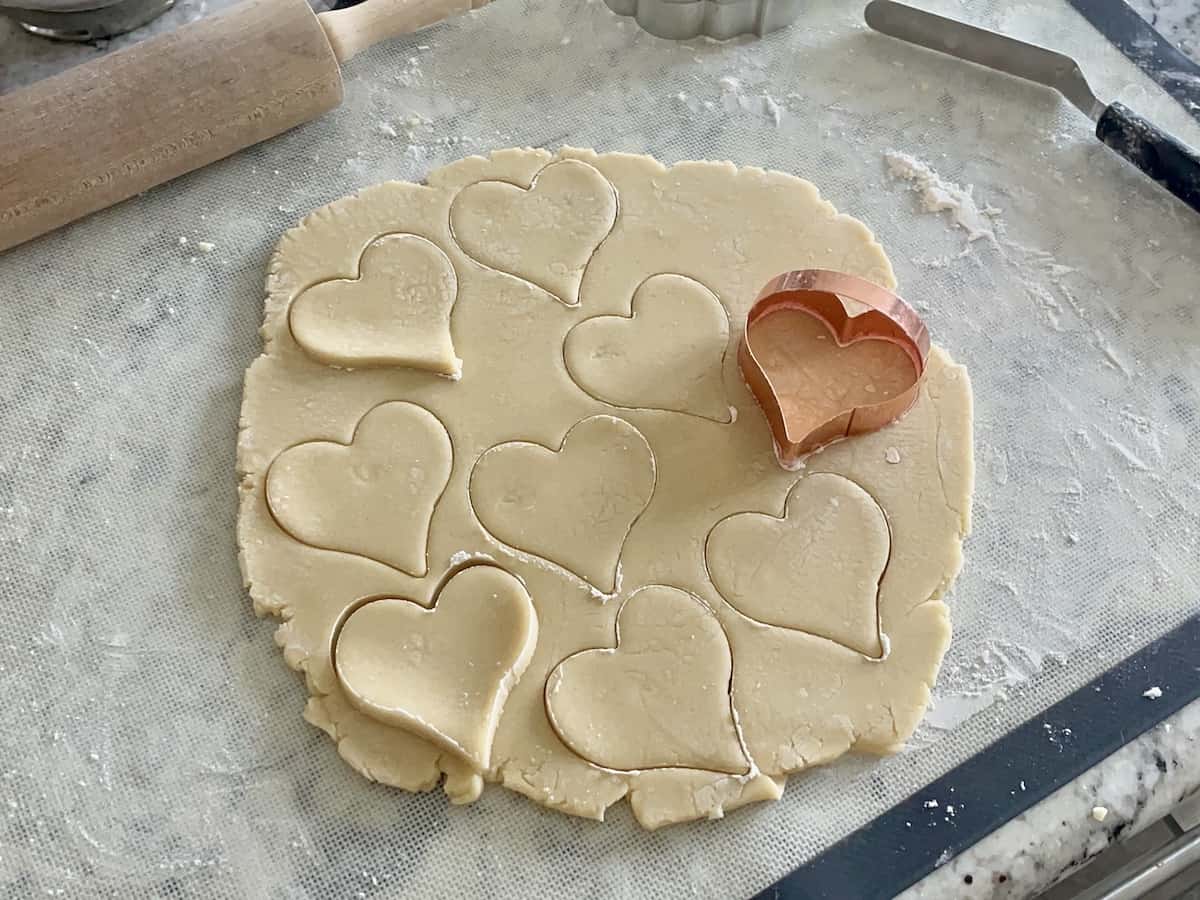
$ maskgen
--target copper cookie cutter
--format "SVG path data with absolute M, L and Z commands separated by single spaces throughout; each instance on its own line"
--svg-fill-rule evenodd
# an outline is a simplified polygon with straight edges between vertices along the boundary
M 803 455 L 840 439 L 877 430 L 896 420 L 911 408 L 917 397 L 930 349 L 929 331 L 918 313 L 899 296 L 862 278 L 831 270 L 812 269 L 787 272 L 775 277 L 763 288 L 748 313 L 739 352 L 739 364 L 745 380 L 765 414 L 774 437 L 777 457 L 784 468 L 794 468 Z M 814 421 L 791 410 L 770 377 L 770 361 L 759 360 L 752 347 L 751 328 L 760 320 L 782 310 L 804 311 L 824 324 L 840 348 L 865 340 L 882 340 L 902 348 L 912 367 L 912 383 L 908 388 L 877 403 L 850 407 L 823 421 Z M 847 309 L 845 301 L 866 308 L 853 312 Z

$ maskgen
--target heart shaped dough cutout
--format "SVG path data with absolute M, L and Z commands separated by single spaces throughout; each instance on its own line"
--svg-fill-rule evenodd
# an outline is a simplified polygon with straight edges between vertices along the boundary
M 582 420 L 571 427 L 557 451 L 531 442 L 509 442 L 483 452 L 470 477 L 470 501 L 480 522 L 497 540 L 517 549 L 549 560 L 609 595 L 615 590 L 620 553 L 630 529 L 651 500 L 656 476 L 654 457 L 643 435 L 627 421 L 603 415 Z
M 461 570 L 445 584 L 431 609 L 405 599 L 377 599 L 360 606 L 346 620 L 338 634 L 334 651 L 336 672 L 350 702 L 368 716 L 425 738 L 457 754 L 479 772 L 488 770 L 494 735 L 507 697 L 527 667 L 537 641 L 537 616 L 530 597 L 520 580 L 498 567 L 480 565 Z
M 576 160 L 564 160 L 547 165 L 534 178 L 528 189 L 504 181 L 484 181 L 466 186 L 455 196 L 450 209 L 450 220 L 455 239 L 466 254 L 486 266 L 518 277 L 550 292 L 567 306 L 577 306 L 583 273 L 594 252 L 613 227 L 617 212 L 617 197 L 613 187 L 596 168 Z
M 800 479 L 789 492 L 783 518 L 757 513 L 740 513 L 724 519 L 713 528 L 706 542 L 705 555 L 711 581 L 723 598 L 745 616 L 762 623 L 810 633 L 832 640 L 867 656 L 878 657 L 883 654 L 878 621 L 878 590 L 890 556 L 891 537 L 884 511 L 862 487 L 837 474 L 816 474 Z
M 548 717 L 559 738 L 576 754 L 598 766 L 621 771 L 679 767 L 735 774 L 748 773 L 749 767 L 734 720 L 730 694 L 732 659 L 726 635 L 712 611 L 694 596 L 676 588 L 654 585 L 637 590 L 623 605 L 617 617 L 617 644 L 615 648 L 586 650 L 564 659 L 549 675 L 545 696 Z
M 729 320 L 721 301 L 705 285 L 683 275 L 663 274 L 649 277 L 636 289 L 631 304 L 631 316 L 600 316 L 580 322 L 565 337 L 564 356 L 567 369 L 577 384 L 593 397 L 618 407 L 658 409 L 687 413 L 726 424 L 733 419 L 724 388 L 723 365 L 729 342 Z
M 360 259 L 358 278 L 320 282 L 299 294 L 289 309 L 289 324 L 293 336 L 308 355 L 323 363 L 350 368 L 392 366 L 416 368 L 454 377 L 461 372 L 461 360 L 456 356 L 450 333 L 450 316 L 457 294 L 457 277 L 452 263 L 443 251 L 427 239 L 412 234 L 393 234 L 380 237 L 368 244 Z
M 320 440 L 296 445 L 277 455 L 266 476 L 266 497 L 271 513 L 281 527 L 299 541 L 316 547 L 364 556 L 419 577 L 427 572 L 426 553 L 430 519 L 449 478 L 452 462 L 451 441 L 442 423 L 422 406 L 397 400 L 374 407 L 358 422 L 350 445 Z

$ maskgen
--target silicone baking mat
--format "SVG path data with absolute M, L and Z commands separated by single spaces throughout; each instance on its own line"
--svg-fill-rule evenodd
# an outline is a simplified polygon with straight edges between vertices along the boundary
M 818 865 L 845 839 L 965 762 L 983 759 L 991 776 L 1026 780 L 1068 750 L 1051 736 L 1023 756 L 983 751 L 1130 655 L 1185 624 L 1200 608 L 1200 393 L 1200 219 L 1095 142 L 1087 121 L 1051 93 L 867 33 L 858 3 L 814 0 L 795 26 L 759 41 L 668 43 L 651 37 L 595 0 L 502 0 L 477 13 L 370 52 L 347 67 L 346 103 L 332 115 L 0 257 L 0 688 L 0 889 L 77 896 L 138 893 L 177 897 L 489 896 L 640 897 L 752 895 L 804 864 Z M 891 255 L 905 295 L 925 313 L 936 340 L 969 366 L 976 390 L 978 488 L 965 569 L 950 597 L 955 633 L 929 716 L 906 752 L 882 761 L 851 759 L 792 779 L 782 801 L 706 822 L 645 834 L 619 806 L 604 825 L 567 818 L 497 789 L 469 808 L 450 808 L 440 794 L 413 796 L 367 783 L 340 760 L 328 739 L 300 721 L 305 691 L 271 642 L 273 623 L 255 620 L 239 582 L 233 538 L 236 497 L 233 463 L 242 370 L 258 352 L 264 264 L 280 232 L 314 207 L 381 179 L 413 179 L 460 156 L 506 146 L 566 144 L 681 158 L 715 158 L 795 172 L 813 180 L 837 207 L 866 221 Z M 927 6 L 1057 46 L 1081 58 L 1102 97 L 1120 99 L 1197 145 L 1200 125 L 1066 4 L 940 0 Z M 876 880 L 914 878 L 876 840 L 857 857 Z M 1113 686 L 1107 718 L 1131 715 L 1149 685 L 1136 678 Z M 1105 745 L 1101 727 L 1073 729 L 1076 757 Z M 980 827 L 939 830 L 949 853 Z

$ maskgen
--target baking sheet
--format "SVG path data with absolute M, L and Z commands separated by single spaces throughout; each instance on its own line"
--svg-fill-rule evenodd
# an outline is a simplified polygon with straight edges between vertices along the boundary
M 504 2 L 369 53 L 346 67 L 346 103 L 331 116 L 0 257 L 0 691 L 0 889 L 77 895 L 136 890 L 179 896 L 561 895 L 598 897 L 748 894 L 765 886 L 1195 612 L 1198 604 L 1200 219 L 1096 143 L 1084 118 L 1049 93 L 866 33 L 858 4 L 815 0 L 797 25 L 760 41 L 663 43 L 593 0 Z M 726 820 L 643 834 L 622 806 L 603 825 L 568 819 L 498 789 L 467 809 L 365 783 L 300 716 L 305 692 L 271 643 L 272 623 L 254 620 L 235 566 L 233 453 L 242 370 L 257 353 L 264 264 L 279 233 L 312 208 L 380 179 L 413 179 L 459 156 L 505 146 L 566 144 L 651 153 L 663 160 L 715 158 L 796 172 L 812 179 L 837 207 L 868 222 L 891 256 L 906 296 L 926 314 L 936 339 L 969 365 L 976 390 L 978 490 L 965 570 L 950 598 L 956 633 L 928 720 L 905 753 L 879 763 L 854 759 L 792 780 L 780 804 L 736 812 Z M 1200 126 L 1060 1 L 1019 4 L 943 0 L 926 6 L 1056 45 L 1081 57 L 1101 96 L 1122 100 L 1197 145 Z

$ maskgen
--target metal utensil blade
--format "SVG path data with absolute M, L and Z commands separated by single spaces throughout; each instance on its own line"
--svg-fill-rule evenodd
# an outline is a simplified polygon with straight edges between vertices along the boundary
M 865 10 L 866 23 L 876 31 L 908 42 L 1053 88 L 1095 122 L 1106 107 L 1095 96 L 1076 61 L 1061 53 L 890 0 L 872 0 Z

